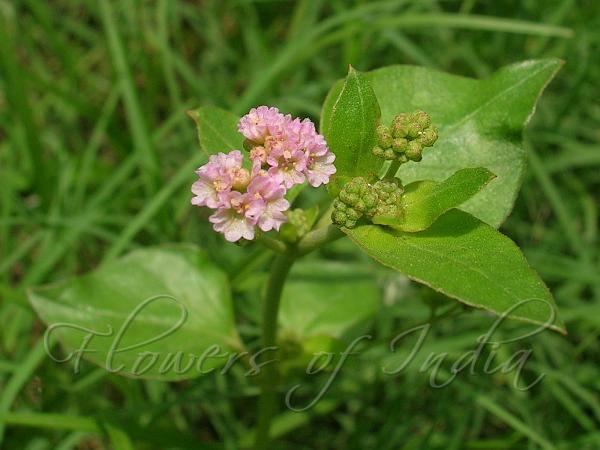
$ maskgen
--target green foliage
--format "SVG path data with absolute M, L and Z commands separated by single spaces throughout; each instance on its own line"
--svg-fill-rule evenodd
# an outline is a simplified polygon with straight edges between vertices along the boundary
M 439 128 L 440 138 L 431 151 L 425 152 L 421 162 L 403 164 L 398 174 L 404 183 L 425 180 L 441 181 L 460 169 L 472 167 L 485 167 L 498 177 L 478 194 L 464 204 L 462 209 L 497 228 L 506 218 L 512 208 L 518 191 L 523 180 L 526 158 L 521 136 L 522 131 L 532 115 L 541 92 L 563 64 L 558 58 L 527 61 L 502 68 L 486 79 L 475 80 L 448 74 L 422 67 L 394 66 L 376 70 L 365 75 L 371 84 L 379 102 L 383 122 L 389 122 L 400 112 L 422 109 L 431 115 L 432 120 Z M 332 89 L 323 107 L 322 119 L 327 120 L 341 84 L 337 83 Z
M 346 232 L 352 241 L 377 261 L 466 304 L 509 317 L 548 326 L 564 333 L 564 325 L 558 317 L 554 300 L 544 283 L 531 268 L 518 248 L 512 241 L 484 223 L 457 209 L 445 214 L 427 230 L 419 233 L 408 233 L 395 231 L 374 225 L 365 225 Z
M 328 186 L 330 194 L 335 197 L 345 183 L 356 176 L 375 177 L 384 162 L 373 157 L 371 151 L 376 141 L 375 129 L 380 119 L 380 110 L 375 95 L 371 86 L 364 75 L 350 67 L 347 78 L 337 93 L 330 93 L 328 97 L 330 108 L 324 108 L 321 123 L 321 132 L 325 137 L 331 150 L 336 156 L 335 164 L 337 172 Z
M 396 216 L 373 216 L 373 223 L 390 226 L 398 230 L 412 232 L 421 231 L 430 227 L 439 216 L 451 209 L 458 207 L 486 186 L 495 177 L 488 169 L 476 168 L 474 169 L 464 169 L 460 170 L 450 177 L 442 182 L 425 180 L 412 183 L 405 187 L 401 202 L 402 215 Z
M 358 265 L 322 261 L 317 262 L 305 261 L 295 266 L 283 291 L 280 318 L 281 335 L 292 337 L 300 342 L 309 338 L 324 336 L 347 341 L 353 339 L 359 326 L 365 331 L 365 324 L 372 320 L 380 305 L 380 293 L 371 273 Z
M 198 248 L 190 246 L 139 249 L 91 273 L 68 281 L 30 291 L 30 302 L 43 320 L 53 328 L 52 332 L 75 356 L 79 350 L 83 356 L 107 370 L 123 375 L 148 379 L 179 380 L 197 377 L 227 363 L 222 357 L 214 358 L 215 354 L 231 352 L 240 346 L 233 320 L 233 311 L 228 283 L 224 275 Z
M 467 304 L 564 331 L 564 327 L 558 318 L 554 301 L 546 286 L 532 270 L 514 243 L 467 213 L 449 212 L 436 224 L 436 219 L 453 208 L 465 205 L 478 218 L 498 226 L 511 208 L 520 185 L 525 155 L 517 139 L 531 114 L 542 89 L 561 65 L 557 60 L 523 62 L 501 70 L 487 80 L 473 81 L 412 67 L 394 67 L 381 69 L 368 74 L 382 107 L 384 121 L 393 119 L 391 129 L 372 126 L 377 150 L 394 152 L 393 138 L 407 141 L 397 149 L 408 156 L 401 162 L 412 160 L 416 162 L 398 173 L 401 180 L 417 179 L 403 195 L 392 202 L 387 209 L 368 214 L 371 210 L 364 207 L 365 187 L 355 194 L 353 184 L 359 177 L 347 183 L 334 203 L 333 222 L 343 227 L 354 242 L 376 260 Z M 348 78 L 343 87 L 334 86 L 324 104 L 322 116 L 329 139 L 337 143 L 338 136 L 351 137 L 349 130 L 331 131 L 335 118 L 353 117 L 363 106 L 362 97 L 349 95 Z M 431 126 L 431 116 L 421 111 L 408 115 L 400 112 L 425 108 L 441 128 L 441 138 L 431 153 L 438 156 L 421 161 L 421 143 L 422 133 L 432 130 L 431 143 L 425 135 L 427 145 L 436 141 L 437 133 Z M 363 213 L 373 217 L 372 223 L 391 226 L 399 231 L 422 232 L 413 236 L 366 225 L 352 230 Z M 443 182 L 428 180 L 425 176 L 435 177 L 457 168 L 457 172 Z M 349 141 L 337 148 L 340 155 L 355 154 Z M 361 175 L 346 168 L 342 158 L 341 175 Z M 488 168 L 499 172 L 494 185 L 492 172 Z M 468 169 L 478 164 L 480 169 Z M 352 129 L 360 129 L 355 122 Z M 415 142 L 420 148 L 411 148 Z
M 216 107 L 205 106 L 188 112 L 189 116 L 194 120 L 196 124 L 201 148 L 206 155 L 209 155 L 221 152 L 227 153 L 232 150 L 243 150 L 243 137 L 237 130 L 237 124 L 240 118 L 227 111 Z

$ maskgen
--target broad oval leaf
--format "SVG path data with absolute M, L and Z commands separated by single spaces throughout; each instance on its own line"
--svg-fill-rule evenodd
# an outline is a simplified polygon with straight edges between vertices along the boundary
M 227 153 L 233 150 L 242 150 L 244 137 L 238 132 L 237 127 L 239 117 L 228 111 L 212 106 L 205 106 L 188 112 L 189 116 L 195 121 L 201 148 L 207 156 L 220 152 Z
M 233 308 L 226 276 L 195 246 L 173 246 L 137 250 L 119 259 L 110 262 L 93 272 L 61 283 L 34 289 L 29 292 L 29 299 L 37 313 L 48 326 L 48 338 L 58 337 L 75 359 L 78 349 L 84 349 L 82 356 L 110 371 L 131 377 L 164 380 L 179 380 L 197 377 L 226 363 L 226 357 L 218 356 L 239 349 L 241 345 L 234 325 Z
M 424 230 L 430 227 L 438 217 L 451 209 L 459 206 L 477 193 L 496 176 L 484 168 L 461 169 L 443 182 L 426 180 L 415 182 L 406 186 L 402 199 L 403 212 L 400 218 L 395 217 L 391 218 L 377 216 L 373 217 L 373 223 L 387 225 L 402 231 L 415 232 Z
M 344 82 L 336 90 L 332 90 L 326 99 L 321 120 L 321 131 L 327 141 L 329 147 L 336 156 L 335 164 L 337 171 L 328 186 L 329 191 L 334 197 L 349 179 L 359 175 L 365 177 L 377 175 L 383 164 L 383 160 L 373 156 L 371 152 L 375 144 L 375 130 L 380 118 L 380 111 L 376 96 L 369 82 L 363 74 L 350 67 L 349 72 Z
M 544 325 L 564 333 L 564 325 L 557 315 L 554 299 L 544 283 L 529 265 L 515 243 L 492 227 L 460 210 L 451 210 L 442 216 L 427 230 L 416 233 L 403 232 L 375 225 L 364 225 L 351 230 L 343 230 L 354 242 L 375 260 L 404 274 L 411 278 L 470 306 L 484 309 L 507 317 Z
M 308 261 L 297 264 L 292 270 L 290 277 L 283 290 L 279 320 L 281 335 L 291 337 L 299 341 L 321 336 L 342 340 L 352 339 L 357 331 L 362 331 L 365 324 L 371 320 L 378 310 L 380 303 L 379 289 L 372 273 L 357 265 L 336 262 Z
M 380 105 L 382 122 L 387 123 L 399 112 L 408 112 L 420 109 L 428 112 L 439 129 L 439 138 L 434 147 L 423 152 L 423 160 L 418 163 L 410 162 L 401 166 L 398 175 L 405 184 L 421 180 L 442 181 L 460 169 L 471 167 L 485 167 L 498 176 L 486 188 L 462 205 L 462 209 L 495 227 L 499 227 L 511 211 L 525 172 L 526 157 L 522 142 L 522 130 L 532 116 L 541 93 L 562 65 L 562 61 L 555 59 L 525 61 L 502 68 L 487 79 L 477 80 L 453 75 L 426 68 L 400 65 L 383 68 L 365 74 L 372 86 Z M 331 90 L 330 96 L 340 91 L 340 81 Z M 327 117 L 326 110 L 332 106 L 326 100 L 322 116 Z

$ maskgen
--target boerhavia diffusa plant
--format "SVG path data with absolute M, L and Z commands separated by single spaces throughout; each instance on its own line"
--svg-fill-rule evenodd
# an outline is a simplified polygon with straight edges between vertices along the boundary
M 210 105 L 189 113 L 196 123 L 205 163 L 197 169 L 190 202 L 224 239 L 220 245 L 237 245 L 247 256 L 237 268 L 221 267 L 201 248 L 183 244 L 137 250 L 76 279 L 30 291 L 30 302 L 48 325 L 47 339 L 57 336 L 66 347 L 113 372 L 133 377 L 177 381 L 225 370 L 238 370 L 260 388 L 253 448 L 268 450 L 273 421 L 295 392 L 290 383 L 301 375 L 294 370 L 312 357 L 358 340 L 382 306 L 375 277 L 354 276 L 357 267 L 348 261 L 329 262 L 316 251 L 305 264 L 301 258 L 345 236 L 374 261 L 465 305 L 560 332 L 565 330 L 550 292 L 514 243 L 497 230 L 511 210 L 525 171 L 525 152 L 518 137 L 534 111 L 540 93 L 561 66 L 559 60 L 537 60 L 511 65 L 480 81 L 410 66 L 392 66 L 363 74 L 351 68 L 346 78 L 333 85 L 323 105 L 319 133 L 310 119 L 293 118 L 273 107 L 257 106 L 241 117 Z M 240 283 L 253 287 L 245 299 L 262 312 L 255 316 L 233 306 L 231 283 L 235 282 L 240 296 Z M 259 337 L 238 323 L 259 325 Z M 242 446 L 247 446 L 248 436 L 239 438 Z

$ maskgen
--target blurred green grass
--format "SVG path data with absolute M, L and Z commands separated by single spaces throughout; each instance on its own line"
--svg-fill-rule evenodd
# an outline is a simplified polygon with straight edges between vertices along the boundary
M 0 403 L 0 434 L 6 449 L 130 448 L 181 448 L 213 448 L 197 442 L 219 443 L 218 448 L 234 449 L 253 423 L 254 388 L 238 377 L 216 377 L 175 385 L 137 382 L 108 375 L 87 365 L 83 376 L 47 360 L 39 339 L 44 331 L 25 303 L 24 288 L 84 272 L 136 246 L 176 241 L 199 242 L 231 272 L 240 310 L 252 317 L 259 277 L 247 277 L 249 261 L 264 272 L 269 261 L 263 253 L 225 246 L 188 203 L 193 170 L 202 160 L 197 148 L 195 130 L 185 111 L 201 104 L 212 104 L 242 113 L 255 104 L 273 104 L 289 112 L 318 119 L 321 104 L 330 85 L 345 74 L 349 63 L 363 71 L 395 63 L 418 64 L 467 76 L 485 77 L 502 65 L 529 58 L 561 57 L 567 64 L 545 93 L 525 139 L 531 156 L 529 174 L 512 216 L 502 229 L 518 243 L 553 290 L 570 334 L 566 339 L 546 332 L 513 346 L 533 349 L 524 378 L 531 381 L 544 372 L 545 380 L 528 392 L 515 389 L 508 375 L 463 374 L 445 389 L 430 389 L 426 375 L 415 371 L 387 378 L 376 369 L 386 354 L 383 344 L 368 353 L 334 387 L 318 407 L 301 414 L 286 413 L 278 418 L 276 429 L 282 438 L 279 448 L 310 449 L 600 449 L 600 258 L 598 232 L 600 189 L 600 6 L 595 0 L 401 1 L 200 1 L 168 0 L 76 1 L 0 0 Z M 421 302 L 433 295 L 386 271 L 376 271 L 385 293 L 385 306 L 373 329 L 381 344 L 412 324 L 427 320 L 428 308 Z M 476 339 L 493 321 L 479 312 L 436 323 L 429 344 L 456 357 L 474 347 Z M 322 251 L 328 257 L 369 262 L 344 242 Z M 316 394 L 325 379 L 312 380 L 310 392 Z M 255 332 L 254 323 L 247 323 L 247 334 Z

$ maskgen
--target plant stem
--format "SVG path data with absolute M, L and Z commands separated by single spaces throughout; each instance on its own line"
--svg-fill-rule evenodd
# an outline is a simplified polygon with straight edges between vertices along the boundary
M 256 237 L 256 241 L 260 243 L 266 247 L 277 253 L 283 254 L 288 251 L 288 246 L 282 241 L 263 234 Z
M 298 244 L 297 248 L 297 252 L 300 257 L 307 254 L 325 244 L 338 239 L 344 236 L 344 234 L 336 225 L 329 225 L 324 227 L 315 229 L 303 237 Z
M 283 251 L 276 256 L 272 266 L 264 298 L 262 314 L 262 350 L 266 352 L 277 345 L 277 328 L 279 307 L 284 284 L 291 268 L 296 259 L 314 250 L 327 243 L 344 236 L 343 232 L 332 224 L 312 231 L 303 237 L 295 247 L 284 247 L 274 246 L 273 251 Z M 276 357 L 262 366 L 261 381 L 261 392 L 258 404 L 258 419 L 254 449 L 259 450 L 264 450 L 268 448 L 269 437 L 272 418 L 275 414 L 277 397 L 277 388 L 280 376 Z
M 277 341 L 277 320 L 282 290 L 288 274 L 295 260 L 293 254 L 285 254 L 275 257 L 268 282 L 263 305 L 262 318 L 262 349 L 276 346 Z M 261 393 L 258 404 L 258 421 L 255 439 L 255 450 L 264 450 L 268 448 L 270 425 L 276 408 L 277 390 L 279 379 L 278 365 L 274 361 L 263 366 Z
M 395 160 L 393 161 L 392 161 L 386 173 L 384 178 L 395 177 L 401 164 L 400 160 Z

